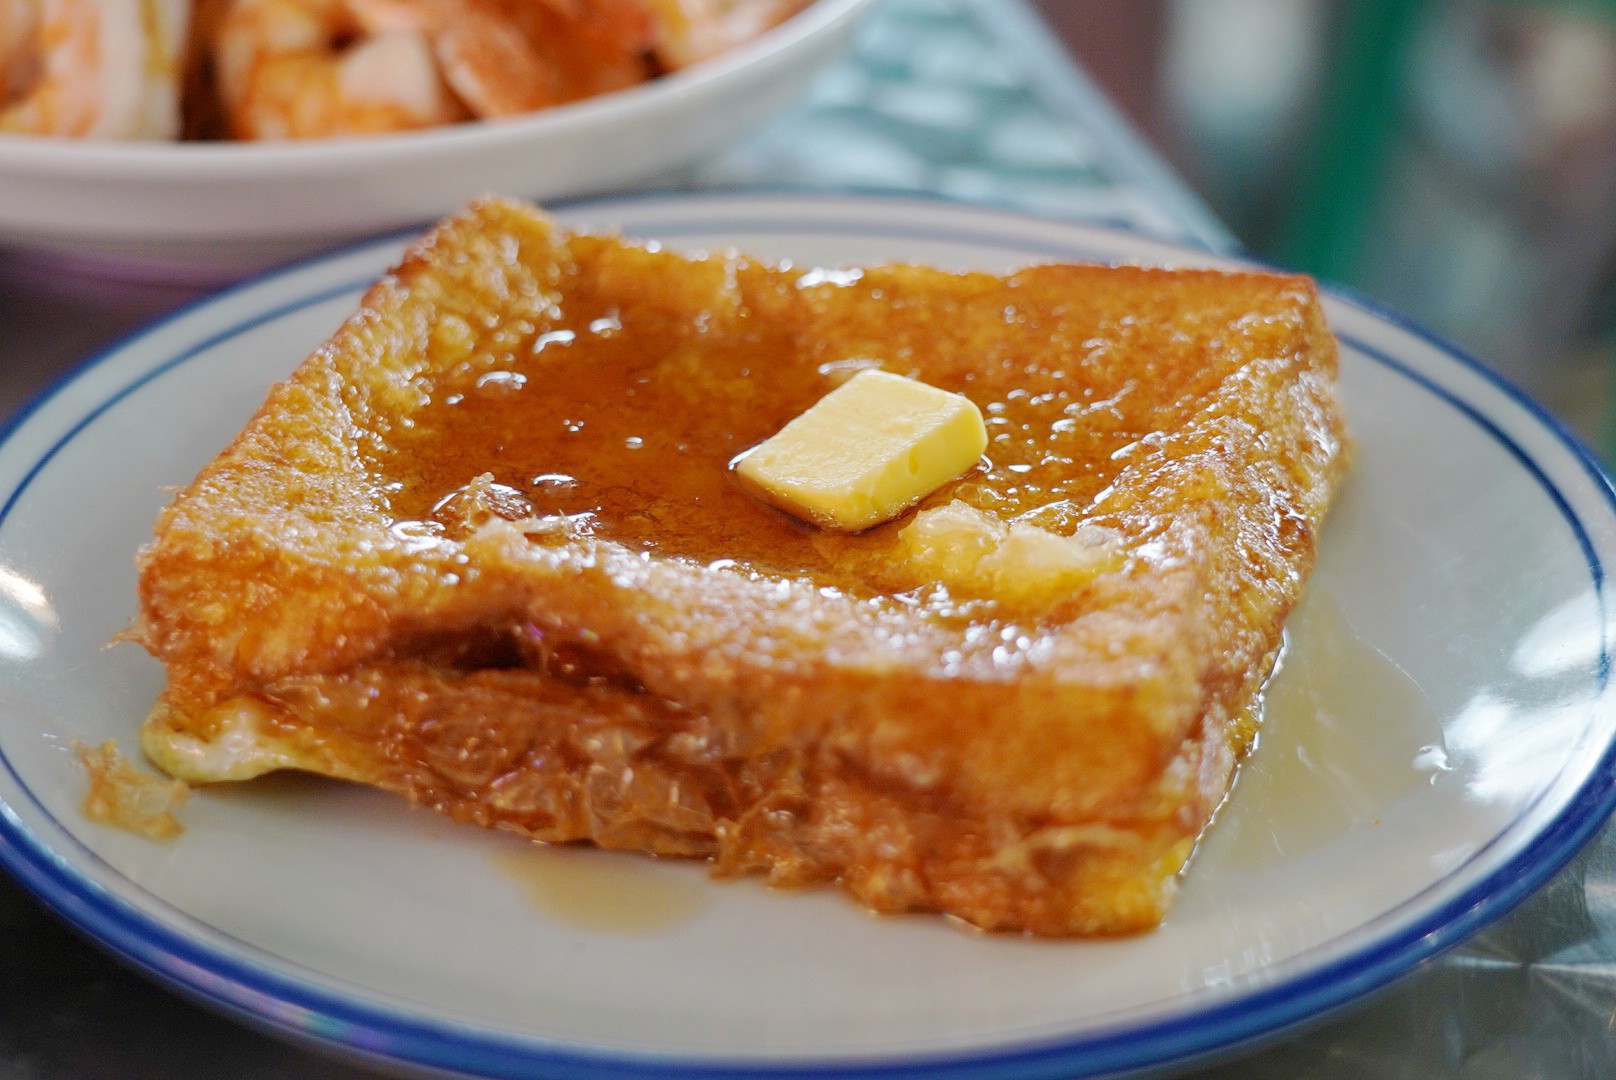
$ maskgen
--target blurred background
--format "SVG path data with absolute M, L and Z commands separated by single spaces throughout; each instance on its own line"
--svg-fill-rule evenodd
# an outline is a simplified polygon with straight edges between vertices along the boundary
M 1369 294 L 1477 355 L 1554 410 L 1609 462 L 1616 453 L 1616 0 L 1039 0 L 1045 17 L 1126 114 L 1254 255 Z

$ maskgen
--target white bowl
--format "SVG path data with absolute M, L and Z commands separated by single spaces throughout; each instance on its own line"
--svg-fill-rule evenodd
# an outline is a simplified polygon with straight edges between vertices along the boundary
M 204 280 L 239 274 L 347 240 L 437 218 L 482 193 L 495 192 L 538 200 L 616 189 L 707 155 L 790 102 L 846 44 L 857 16 L 873 0 L 818 0 L 794 18 L 715 59 L 626 90 L 504 121 L 473 123 L 397 135 L 287 143 L 91 142 L 0 134 L 0 246 L 67 258 L 96 272 Z

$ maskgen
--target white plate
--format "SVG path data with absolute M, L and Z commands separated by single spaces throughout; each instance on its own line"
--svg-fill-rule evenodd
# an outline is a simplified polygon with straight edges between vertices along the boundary
M 96 272 L 214 281 L 354 239 L 431 220 L 488 191 L 544 199 L 612 190 L 706 156 L 792 101 L 823 66 L 843 49 L 868 0 L 819 0 L 796 17 L 719 57 L 634 88 L 508 120 L 467 124 L 399 135 L 286 143 L 184 143 L 87 141 L 0 135 L 0 244 L 68 258 Z
M 1358 461 L 1331 521 L 1259 751 L 1197 858 L 1173 914 L 1158 932 L 1123 941 L 1051 942 L 970 934 L 934 917 L 870 918 L 832 889 L 778 894 L 753 881 L 708 883 L 695 866 L 531 847 L 353 787 L 289 778 L 200 792 L 187 807 L 188 834 L 166 846 L 87 823 L 72 740 L 118 739 L 127 749 L 160 682 L 159 669 L 135 646 L 105 647 L 134 611 L 132 557 L 165 497 L 227 441 L 275 380 L 333 328 L 401 246 L 396 240 L 320 258 L 234 289 L 166 320 L 95 359 L 30 411 L 0 444 L 0 861 L 68 919 L 161 980 L 271 1029 L 399 1067 L 434 1066 L 479 1075 L 634 1073 L 1086 1075 L 1174 1063 L 1260 1038 L 1358 999 L 1509 910 L 1572 855 L 1612 807 L 1611 621 L 1604 569 L 1616 561 L 1616 502 L 1601 469 L 1538 409 L 1453 350 L 1357 301 L 1330 298 Z M 692 247 L 734 245 L 808 266 L 899 258 L 995 269 L 1047 257 L 1201 264 L 1211 257 L 1114 232 L 931 203 L 774 197 L 618 200 L 563 208 L 566 219 Z M 641 897 L 637 915 L 605 910 L 615 888 Z

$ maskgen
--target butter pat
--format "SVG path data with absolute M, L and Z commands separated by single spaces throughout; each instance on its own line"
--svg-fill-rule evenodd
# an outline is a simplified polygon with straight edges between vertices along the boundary
M 1035 603 L 1076 593 L 1100 575 L 1118 569 L 1125 559 L 1121 536 L 1109 529 L 1086 522 L 1079 523 L 1071 535 L 1060 535 L 1022 520 L 1008 522 L 956 499 L 951 503 L 921 512 L 900 532 L 900 551 L 917 583 L 940 582 L 960 596 L 987 596 L 1009 604 Z
M 855 532 L 888 520 L 975 465 L 988 443 L 981 411 L 965 397 L 881 370 L 865 369 L 851 378 L 740 459 L 735 468 L 739 478 L 758 498 L 824 528 Z

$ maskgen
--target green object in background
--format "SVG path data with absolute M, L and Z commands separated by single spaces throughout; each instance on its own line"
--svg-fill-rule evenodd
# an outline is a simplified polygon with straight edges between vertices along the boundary
M 1295 197 L 1286 209 L 1285 220 L 1277 238 L 1275 255 L 1282 263 L 1334 282 L 1355 283 L 1391 151 L 1402 124 L 1405 61 L 1426 5 L 1423 0 L 1354 0 L 1343 5 L 1337 44 L 1326 74 L 1320 112 Z
M 1611 20 L 1616 20 L 1616 0 L 1489 0 L 1498 6 L 1509 6 L 1525 8 L 1540 8 L 1551 9 L 1557 12 Z

